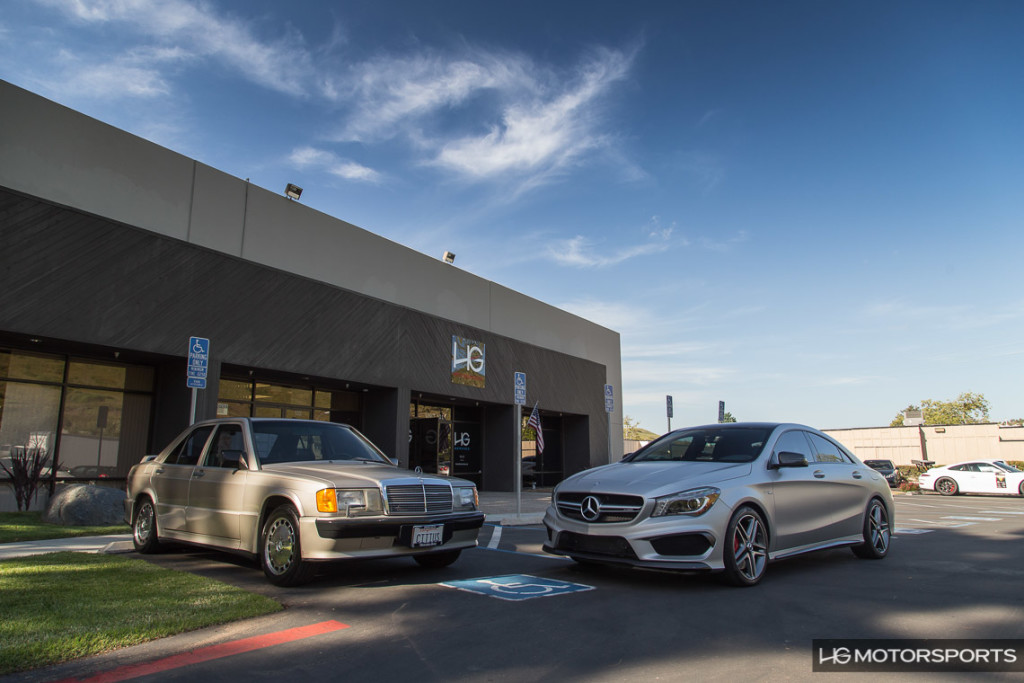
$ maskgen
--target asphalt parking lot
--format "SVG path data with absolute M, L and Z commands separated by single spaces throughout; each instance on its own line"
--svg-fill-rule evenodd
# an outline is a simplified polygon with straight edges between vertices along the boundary
M 485 526 L 477 549 L 465 552 L 456 564 L 446 570 L 425 570 L 411 561 L 389 560 L 326 568 L 315 582 L 299 589 L 280 589 L 266 583 L 255 565 L 226 554 L 181 549 L 147 559 L 163 566 L 199 573 L 275 597 L 287 606 L 285 613 L 186 634 L 45 670 L 7 677 L 10 681 L 95 680 L 126 680 L 143 675 L 146 681 L 263 681 L 310 677 L 347 680 L 493 681 L 799 680 L 828 675 L 812 673 L 811 640 L 830 638 L 1024 638 L 1024 498 L 943 496 L 897 496 L 896 536 L 889 557 L 881 561 L 859 560 L 847 549 L 832 550 L 771 564 L 763 584 L 749 589 L 726 587 L 714 576 L 616 569 L 588 569 L 541 552 L 542 526 Z M 1020 674 L 995 674 L 995 678 L 1019 679 Z

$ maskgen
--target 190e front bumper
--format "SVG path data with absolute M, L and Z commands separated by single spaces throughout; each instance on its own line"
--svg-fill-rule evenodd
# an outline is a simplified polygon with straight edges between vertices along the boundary
M 325 560 L 396 556 L 475 547 L 479 531 L 485 519 L 483 512 L 471 512 L 446 515 L 389 517 L 362 519 L 306 518 L 300 519 L 302 558 L 310 560 Z M 435 546 L 412 548 L 411 543 L 413 527 L 418 526 L 443 524 L 442 543 Z

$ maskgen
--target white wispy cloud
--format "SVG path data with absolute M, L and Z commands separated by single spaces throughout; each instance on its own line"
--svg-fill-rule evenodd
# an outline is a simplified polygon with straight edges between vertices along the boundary
M 579 235 L 566 239 L 550 240 L 545 252 L 546 257 L 560 264 L 575 267 L 586 268 L 605 267 L 618 264 L 633 258 L 664 252 L 674 246 L 686 244 L 685 240 L 674 243 L 671 238 L 674 231 L 674 226 L 662 227 L 655 216 L 645 231 L 645 241 L 637 244 L 620 245 L 608 244 L 596 244 L 585 236 Z
M 51 7 L 77 21 L 89 24 L 122 24 L 134 29 L 139 37 L 158 42 L 158 46 L 170 45 L 179 50 L 187 50 L 192 58 L 213 60 L 240 73 L 248 79 L 270 89 L 293 95 L 303 95 L 313 71 L 311 59 L 300 36 L 289 30 L 278 40 L 267 42 L 257 38 L 251 25 L 243 20 L 217 12 L 206 4 L 175 0 L 36 0 L 41 4 Z M 140 64 L 138 75 L 152 78 Z M 162 61 L 160 55 L 154 52 L 154 62 Z M 132 93 L 132 85 L 126 85 L 126 94 Z M 95 64 L 91 69 L 99 69 L 101 65 Z
M 306 146 L 295 149 L 289 156 L 289 160 L 296 168 L 317 168 L 344 179 L 374 183 L 379 183 L 383 181 L 383 174 L 373 169 L 353 161 L 341 158 L 329 151 Z

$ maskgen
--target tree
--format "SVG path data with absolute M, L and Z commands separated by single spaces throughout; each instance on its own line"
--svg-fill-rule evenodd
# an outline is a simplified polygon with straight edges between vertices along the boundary
M 738 420 L 729 412 L 725 412 L 720 422 L 723 423 L 734 423 Z
M 922 410 L 925 425 L 948 425 L 985 423 L 989 421 L 989 404 L 983 394 L 964 392 L 952 401 L 946 401 L 927 399 L 922 401 L 920 407 L 911 405 L 905 410 Z M 894 419 L 890 426 L 903 426 L 903 414 L 899 413 Z
M 639 426 L 639 422 L 627 415 L 623 416 L 623 438 L 627 440 L 647 441 L 652 440 L 659 436 Z

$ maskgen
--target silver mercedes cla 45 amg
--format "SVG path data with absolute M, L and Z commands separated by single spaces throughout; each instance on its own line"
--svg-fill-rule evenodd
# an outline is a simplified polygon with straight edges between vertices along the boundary
M 880 559 L 888 554 L 893 526 L 893 498 L 886 480 L 838 443 L 816 429 L 796 424 L 758 423 L 728 423 L 674 430 L 614 464 L 597 467 L 571 476 L 556 487 L 544 520 L 548 536 L 544 550 L 587 564 L 616 564 L 667 570 L 718 571 L 733 585 L 752 586 L 762 579 L 769 561 L 826 548 L 849 546 L 859 558 Z

